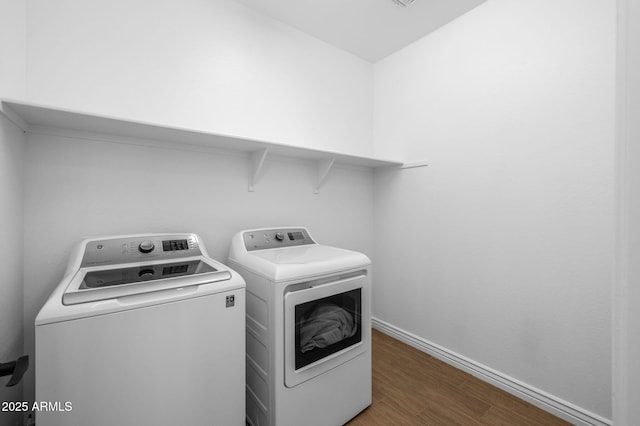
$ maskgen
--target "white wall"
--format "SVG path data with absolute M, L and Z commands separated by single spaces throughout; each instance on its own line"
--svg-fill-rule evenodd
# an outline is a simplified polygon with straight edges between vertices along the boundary
M 372 255 L 373 203 L 373 173 L 368 169 L 336 167 L 318 194 L 314 196 L 315 165 L 306 161 L 283 158 L 268 158 L 264 172 L 254 192 L 248 192 L 249 160 L 244 154 L 203 149 L 190 151 L 94 141 L 83 137 L 61 137 L 28 133 L 25 169 L 25 246 L 29 248 L 29 260 L 25 266 L 25 323 L 32 324 L 37 313 L 62 276 L 73 244 L 86 236 L 95 235 L 155 232 L 195 232 L 201 235 L 211 256 L 226 262 L 231 235 L 243 229 L 270 226 L 306 225 L 319 242 L 349 248 Z M 33 327 L 27 327 L 26 348 L 33 354 Z
M 0 245 L 0 268 L 2 272 L 0 299 L 0 362 L 10 362 L 23 354 L 23 217 L 23 163 L 25 138 L 22 131 L 4 116 L 0 113 L 0 201 L 0 233 L 6 243 Z M 1 378 L 0 383 L 0 401 L 22 401 L 22 384 L 10 388 L 4 387 L 9 378 Z M 0 412 L 0 425 L 15 425 L 19 417 L 17 413 Z
M 637 424 L 640 414 L 640 365 L 638 361 L 640 357 L 640 304 L 640 230 L 638 219 L 640 215 L 640 170 L 638 166 L 640 159 L 640 72 L 640 5 L 636 1 L 621 0 L 617 2 L 619 7 L 618 34 L 617 140 L 617 215 L 618 221 L 617 232 L 616 275 L 614 309 L 614 349 L 613 366 L 614 376 L 613 399 L 613 417 L 615 425 L 626 426 Z
M 0 362 L 11 362 L 23 354 L 23 272 L 22 268 L 23 252 L 22 220 L 23 206 L 23 182 L 24 133 L 0 112 L 0 232 L 6 244 L 0 245 L 0 269 L 3 275 L 0 284 Z M 0 97 L 9 96 L 17 97 L 24 96 L 25 77 L 26 11 L 23 0 L 0 0 L 0 78 Z M 1 378 L 0 383 L 0 401 L 22 401 L 23 389 L 22 384 L 10 388 L 4 387 L 9 378 Z M 0 412 L 0 425 L 17 425 L 21 416 L 17 413 Z
M 114 116 L 210 131 L 295 145 L 363 154 L 371 154 L 372 124 L 372 65 L 230 0 L 171 0 L 158 2 L 153 0 L 99 0 L 88 2 L 81 0 L 29 0 L 28 5 L 28 97 L 33 101 Z
M 601 418 L 611 418 L 611 284 L 613 241 L 613 195 L 615 2 L 603 0 L 531 0 L 525 1 L 493 0 L 375 65 L 374 154 L 391 155 L 410 161 L 429 159 L 429 168 L 375 172 L 375 268 L 374 315 L 380 319 L 546 393 Z
M 0 96 L 5 97 L 17 97 L 25 95 L 26 75 L 26 6 L 24 0 L 0 0 L 0 53 L 0 71 Z

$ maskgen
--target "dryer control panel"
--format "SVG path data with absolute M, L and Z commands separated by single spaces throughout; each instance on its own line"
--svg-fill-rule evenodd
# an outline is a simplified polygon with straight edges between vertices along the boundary
M 305 228 L 271 228 L 269 229 L 264 229 L 247 231 L 243 233 L 243 238 L 246 250 L 248 251 L 277 248 L 306 245 L 315 243 Z
M 126 263 L 153 260 L 168 260 L 201 255 L 197 237 L 193 234 L 151 234 L 122 238 L 110 238 L 90 240 L 86 242 L 81 267 Z

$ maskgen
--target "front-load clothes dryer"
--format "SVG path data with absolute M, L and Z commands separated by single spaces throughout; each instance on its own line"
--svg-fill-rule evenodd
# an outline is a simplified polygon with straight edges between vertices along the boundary
M 363 253 L 317 244 L 305 227 L 246 230 L 236 234 L 232 240 L 228 264 L 243 276 L 247 284 L 246 337 L 247 387 L 247 421 L 253 425 L 343 425 L 371 404 L 371 358 L 370 259 Z
M 194 234 L 148 234 L 86 239 L 73 252 L 65 275 L 39 313 L 35 322 L 36 344 L 36 402 L 49 404 L 36 413 L 36 424 L 46 426 L 245 425 L 245 283 L 241 276 L 221 263 L 209 258 L 200 238 Z

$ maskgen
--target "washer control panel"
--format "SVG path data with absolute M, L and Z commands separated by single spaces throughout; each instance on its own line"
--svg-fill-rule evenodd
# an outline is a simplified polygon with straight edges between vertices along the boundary
M 198 238 L 193 234 L 154 234 L 148 235 L 90 240 L 85 245 L 81 267 L 137 262 L 151 260 L 178 259 L 202 254 L 198 244 Z
M 247 231 L 243 233 L 243 238 L 246 250 L 248 251 L 278 248 L 314 244 L 315 243 L 305 228 L 273 228 L 266 229 Z

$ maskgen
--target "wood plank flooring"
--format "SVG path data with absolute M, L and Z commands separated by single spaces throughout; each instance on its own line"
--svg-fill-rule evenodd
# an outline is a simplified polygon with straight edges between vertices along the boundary
M 414 348 L 373 329 L 372 337 L 373 377 L 373 402 L 371 406 L 347 424 L 351 426 L 388 425 L 501 425 L 509 426 L 570 425 L 564 421 L 532 405 Z

